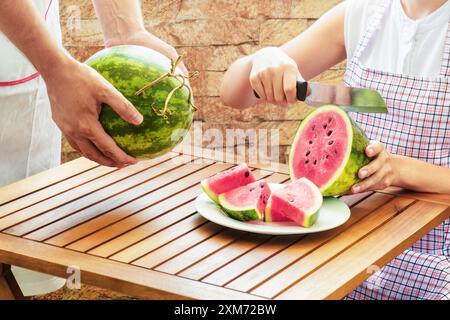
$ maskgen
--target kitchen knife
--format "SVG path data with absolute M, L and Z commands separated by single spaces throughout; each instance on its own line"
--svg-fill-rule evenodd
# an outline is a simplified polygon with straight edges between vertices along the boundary
M 313 107 L 319 107 L 323 105 L 330 104 L 337 105 L 346 111 L 350 112 L 371 113 L 387 113 L 387 107 L 384 99 L 376 90 L 357 88 L 348 87 L 341 85 L 327 84 L 301 81 L 297 81 L 297 99 L 304 102 Z M 259 98 L 258 94 L 254 91 L 255 96 Z

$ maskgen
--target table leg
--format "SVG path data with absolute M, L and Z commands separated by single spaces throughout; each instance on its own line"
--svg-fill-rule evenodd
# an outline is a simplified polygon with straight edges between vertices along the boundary
M 0 300 L 22 300 L 26 299 L 23 294 L 11 270 L 11 265 L 1 264 L 0 262 Z

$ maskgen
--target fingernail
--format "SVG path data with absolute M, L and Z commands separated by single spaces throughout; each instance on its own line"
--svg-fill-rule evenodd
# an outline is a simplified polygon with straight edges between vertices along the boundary
M 360 178 L 365 178 L 366 177 L 368 173 L 367 170 L 361 170 L 360 174 Z
M 369 148 L 368 146 L 367 151 L 368 156 L 369 156 L 373 155 L 373 151 L 374 152 L 372 148 L 370 146 Z
M 142 123 L 143 121 L 143 116 L 141 114 L 137 113 L 132 116 L 132 122 L 138 125 Z
M 353 188 L 353 192 L 356 193 L 360 192 L 361 188 L 359 185 L 355 185 Z

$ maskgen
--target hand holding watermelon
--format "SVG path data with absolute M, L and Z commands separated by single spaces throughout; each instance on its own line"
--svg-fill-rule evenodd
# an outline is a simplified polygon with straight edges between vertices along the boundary
M 107 103 L 117 115 L 131 126 L 139 125 L 143 120 L 142 116 L 130 102 L 106 80 L 93 70 L 69 57 L 65 57 L 64 68 L 59 70 L 47 70 L 48 74 L 44 74 L 51 103 L 53 119 L 64 134 L 70 144 L 86 158 L 106 166 L 119 167 L 136 163 L 136 159 L 128 155 L 118 147 L 111 137 L 105 132 L 98 120 L 102 103 Z
M 396 158 L 387 151 L 382 143 L 373 140 L 366 149 L 365 152 L 367 156 L 375 159 L 366 166 L 360 169 L 358 173 L 360 179 L 364 179 L 363 181 L 357 184 L 352 187 L 352 192 L 356 193 L 374 190 L 381 190 L 393 185 L 399 185 L 395 182 L 399 179 L 397 176 L 399 171 L 397 167 Z

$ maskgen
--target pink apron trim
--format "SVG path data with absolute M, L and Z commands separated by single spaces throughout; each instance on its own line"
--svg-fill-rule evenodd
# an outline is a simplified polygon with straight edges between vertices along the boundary
M 41 76 L 40 75 L 39 73 L 35 73 L 33 74 L 18 80 L 8 81 L 4 82 L 0 82 L 0 87 L 2 87 L 13 86 L 22 84 L 28 82 L 37 78 Z M 44 16 L 44 20 L 47 21 L 48 14 L 50 9 L 53 2 L 53 0 L 50 0 Z

